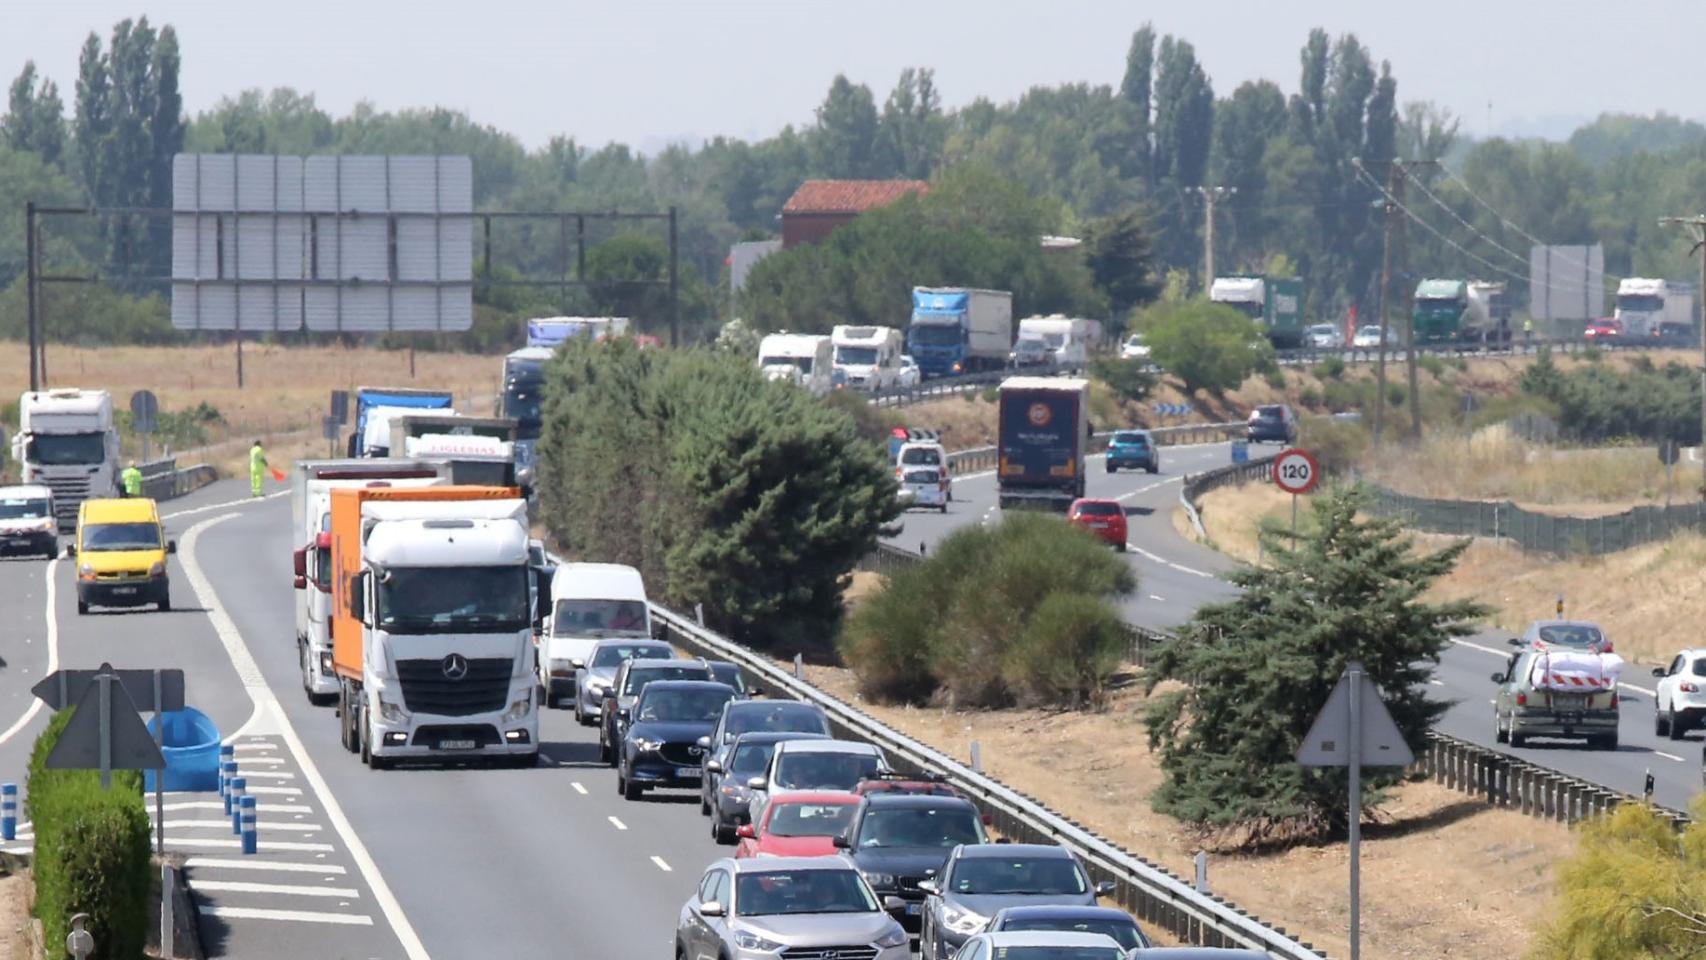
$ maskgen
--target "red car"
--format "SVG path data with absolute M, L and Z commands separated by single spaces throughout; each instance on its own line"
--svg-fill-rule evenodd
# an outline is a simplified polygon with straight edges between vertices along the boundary
M 1621 337 L 1624 331 L 1621 321 L 1614 318 L 1600 318 L 1591 322 L 1584 332 L 1584 338 L 1590 340 L 1607 340 Z
M 860 797 L 847 792 L 799 791 L 780 794 L 767 805 L 759 823 L 742 825 L 737 830 L 736 859 L 766 855 L 779 856 L 832 856 L 839 853 L 833 842 L 851 822 L 860 802 Z
M 1118 551 L 1125 552 L 1127 548 L 1128 529 L 1123 505 L 1116 500 L 1081 498 L 1072 503 L 1068 512 L 1068 522 L 1082 527 L 1094 535 L 1114 545 Z

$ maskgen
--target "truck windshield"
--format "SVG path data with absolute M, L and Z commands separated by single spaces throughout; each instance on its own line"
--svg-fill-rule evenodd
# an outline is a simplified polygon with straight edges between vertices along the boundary
M 1441 298 L 1417 298 L 1416 303 L 1416 311 L 1432 314 L 1437 314 L 1452 311 L 1462 311 L 1465 307 L 1463 301 L 1457 299 Z
M 49 466 L 99 464 L 105 460 L 105 435 L 99 432 L 71 434 L 37 434 L 32 436 L 26 450 L 26 460 L 33 464 Z
M 144 550 L 156 550 L 160 548 L 160 530 L 157 524 L 144 522 L 86 525 L 81 532 L 81 552 L 94 552 Z
M 835 362 L 846 365 L 875 365 L 877 361 L 877 349 L 872 347 L 842 346 L 837 348 Z
M 592 637 L 651 636 L 643 602 L 632 600 L 591 599 L 563 599 L 556 602 L 552 632 L 554 636 Z
M 1663 310 L 1663 300 L 1655 295 L 1621 295 L 1617 297 L 1618 310 L 1641 312 L 1657 312 Z
M 8 499 L 0 501 L 0 520 L 47 518 L 51 515 L 47 499 Z
M 956 324 L 916 325 L 912 327 L 910 335 L 912 343 L 928 346 L 951 346 L 961 343 L 962 337 L 960 327 Z
M 378 625 L 392 633 L 415 634 L 465 632 L 512 632 L 527 628 L 529 621 L 529 584 L 525 566 L 495 566 L 487 567 L 388 567 L 378 590 Z
M 506 386 L 504 398 L 504 415 L 518 420 L 518 428 L 538 428 L 542 422 L 542 402 L 540 385 L 535 383 L 512 383 Z

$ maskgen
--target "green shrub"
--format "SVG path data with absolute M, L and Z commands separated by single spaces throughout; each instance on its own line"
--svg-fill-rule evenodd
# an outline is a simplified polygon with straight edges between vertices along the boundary
M 1200 389 L 1218 393 L 1237 388 L 1250 374 L 1272 368 L 1272 349 L 1254 321 L 1228 306 L 1195 300 L 1182 302 L 1164 302 L 1142 310 L 1137 317 L 1137 326 L 1144 331 L 1154 362 L 1183 383 L 1187 395 Z
M 1442 379 L 1447 366 L 1446 361 L 1436 354 L 1419 354 L 1416 359 L 1419 369 L 1425 371 L 1437 379 Z
M 1389 383 L 1387 386 L 1387 401 L 1390 406 L 1395 407 L 1402 406 L 1406 399 L 1407 394 L 1404 387 L 1395 383 Z
M 1326 474 L 1342 474 L 1357 465 L 1372 443 L 1368 429 L 1361 421 L 1341 421 L 1319 418 L 1309 418 L 1300 421 L 1299 444 L 1315 456 Z
M 1155 385 L 1156 377 L 1145 369 L 1140 361 L 1133 359 L 1125 360 L 1110 358 L 1096 358 L 1091 365 L 1091 371 L 1094 377 L 1106 384 L 1116 397 L 1129 402 L 1141 402 L 1149 396 Z
M 1307 387 L 1300 392 L 1299 397 L 1299 403 L 1306 408 L 1314 409 L 1322 406 L 1324 399 L 1322 392 L 1314 387 Z
M 888 439 L 893 429 L 906 426 L 905 420 L 898 409 L 875 406 L 863 395 L 855 391 L 843 389 L 834 391 L 825 399 L 828 405 L 850 415 L 860 435 L 879 443 L 886 451 Z
M 45 759 L 75 712 L 70 708 L 58 712 L 32 748 L 26 788 L 26 806 L 35 834 L 34 874 L 35 890 L 34 914 L 42 920 L 47 943 L 64 943 L 70 917 L 78 912 L 90 914 L 88 928 L 95 938 L 97 960 L 134 960 L 141 955 L 147 934 L 151 894 L 150 826 L 141 793 L 142 776 L 135 771 L 113 771 L 110 790 L 102 790 L 97 770 L 48 770 Z
M 922 703 L 939 694 L 960 707 L 998 706 L 1015 702 L 1074 706 L 1097 699 L 1124 652 L 1124 635 L 1111 599 L 1132 593 L 1136 585 L 1130 566 L 1101 542 L 1051 516 L 1017 511 L 995 527 L 971 526 L 944 538 L 933 557 L 894 575 L 850 617 L 839 642 L 843 659 L 854 669 L 864 695 L 878 701 Z
M 1338 380 L 1342 378 L 1346 370 L 1346 364 L 1342 356 L 1332 355 L 1323 359 L 1313 367 L 1313 373 L 1318 379 L 1327 380 Z

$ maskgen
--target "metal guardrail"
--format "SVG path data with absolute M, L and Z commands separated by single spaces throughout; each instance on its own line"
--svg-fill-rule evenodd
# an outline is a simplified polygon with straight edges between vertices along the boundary
M 181 496 L 212 483 L 218 478 L 216 469 L 209 465 L 197 464 L 181 468 L 177 467 L 175 458 L 164 458 L 142 464 L 137 468 L 143 473 L 143 495 L 156 500 L 166 500 Z
M 1477 341 L 1417 344 L 1417 356 L 1505 356 L 1533 354 L 1542 346 L 1562 354 L 1568 355 L 1592 349 L 1626 351 L 1682 349 L 1698 351 L 1701 345 L 1697 337 L 1667 337 L 1648 340 L 1591 340 L 1581 337 L 1539 337 L 1525 338 L 1519 333 L 1509 341 L 1484 343 Z M 1319 362 L 1330 357 L 1337 357 L 1348 363 L 1372 363 L 1377 359 L 1378 349 L 1347 346 L 1332 348 L 1300 347 L 1275 350 L 1276 361 L 1283 365 L 1305 365 Z M 1387 362 L 1403 363 L 1405 356 L 1405 349 L 1399 345 L 1387 348 Z
M 1410 772 L 1426 776 L 1451 789 L 1484 799 L 1488 804 L 1542 819 L 1571 824 L 1610 812 L 1622 803 L 1646 803 L 1644 796 L 1612 790 L 1467 741 L 1431 732 L 1425 749 L 1419 753 Z M 1684 812 L 1654 805 L 1654 809 L 1680 829 L 1692 821 Z
M 1148 428 L 1131 428 L 1147 430 L 1159 446 L 1209 442 L 1240 437 L 1247 432 L 1247 422 L 1235 421 Z M 951 472 L 993 468 L 998 460 L 998 449 L 995 445 L 956 450 L 948 455 L 948 464 Z M 1115 431 L 1093 433 L 1086 452 L 1092 454 L 1104 451 Z
M 1321 960 L 1326 954 L 1286 933 L 1283 928 L 1270 926 L 1217 896 L 1197 892 L 1189 883 L 1158 865 L 1125 851 L 1114 843 L 993 778 L 892 729 L 775 665 L 767 658 L 702 627 L 684 616 L 654 604 L 650 610 L 666 639 L 697 654 L 735 662 L 771 692 L 822 706 L 838 734 L 879 745 L 898 770 L 938 772 L 977 801 L 1003 836 L 1022 842 L 1058 843 L 1076 852 L 1096 879 L 1114 881 L 1116 899 L 1137 918 L 1192 944 L 1220 947 L 1242 947 L 1268 951 L 1277 960 Z

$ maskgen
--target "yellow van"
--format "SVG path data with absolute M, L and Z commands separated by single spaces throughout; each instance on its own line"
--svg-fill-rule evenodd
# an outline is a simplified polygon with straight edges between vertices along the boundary
M 77 605 L 79 614 L 87 614 L 91 605 L 122 607 L 156 604 L 162 612 L 170 609 L 166 555 L 176 552 L 176 543 L 165 538 L 155 501 L 147 498 L 88 499 L 80 504 L 75 542 L 69 553 L 77 564 Z

